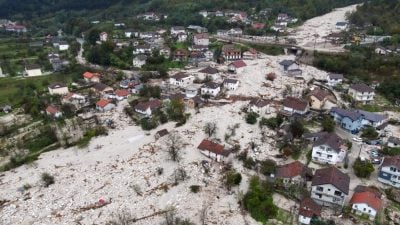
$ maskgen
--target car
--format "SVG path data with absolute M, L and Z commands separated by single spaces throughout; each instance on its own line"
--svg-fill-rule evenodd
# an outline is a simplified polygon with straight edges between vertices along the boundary
M 371 160 L 372 164 L 378 164 L 378 166 L 381 162 L 382 161 L 378 158 L 374 158 L 373 160 L 372 158 L 372 162 Z
M 372 150 L 371 152 L 370 150 L 370 155 L 373 157 L 378 157 L 379 155 L 379 154 L 376 150 Z
M 366 144 L 371 145 L 382 145 L 383 143 L 383 141 L 378 139 L 379 140 L 369 140 L 365 142 Z
M 356 142 L 362 142 L 362 138 L 358 137 L 353 137 L 352 140 Z

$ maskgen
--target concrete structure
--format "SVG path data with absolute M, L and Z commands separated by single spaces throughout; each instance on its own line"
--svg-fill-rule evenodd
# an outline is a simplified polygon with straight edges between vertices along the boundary
M 396 155 L 398 156 L 386 157 L 385 157 L 381 166 L 380 167 L 378 175 L 378 180 L 383 183 L 392 186 L 396 188 L 400 188 L 400 155 Z
M 49 84 L 48 88 L 50 95 L 65 95 L 69 93 L 68 87 L 63 84 L 57 83 L 55 83 L 50 85 Z
M 228 157 L 230 153 L 229 151 L 224 149 L 224 146 L 205 139 L 199 144 L 198 149 L 199 149 L 201 153 L 214 160 L 218 162 L 223 162 Z
M 335 164 L 340 163 L 344 160 L 347 151 L 347 147 L 341 138 L 334 133 L 328 133 L 319 136 L 315 141 L 313 145 L 312 152 L 312 160 L 319 163 L 335 165 Z
M 201 87 L 201 94 L 204 95 L 209 95 L 214 97 L 218 95 L 220 92 L 221 91 L 220 84 L 213 82 L 209 82 L 205 84 Z
M 187 74 L 183 72 L 180 72 L 170 77 L 169 82 L 172 86 L 173 85 L 181 87 L 185 87 L 189 85 L 193 84 L 194 78 L 194 76 Z
M 28 76 L 39 76 L 43 75 L 41 69 L 39 65 L 31 64 L 33 65 L 26 65 L 25 68 L 25 72 L 27 75 Z
M 353 84 L 349 89 L 349 94 L 355 101 L 365 103 L 363 104 L 368 103 L 374 100 L 375 92 L 375 90 L 367 85 L 365 84 Z

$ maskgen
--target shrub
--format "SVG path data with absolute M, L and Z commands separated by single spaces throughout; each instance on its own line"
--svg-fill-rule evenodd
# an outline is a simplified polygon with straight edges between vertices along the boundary
M 268 176 L 275 173 L 276 169 L 276 162 L 272 160 L 268 159 L 261 162 L 260 172 L 266 176 Z
M 194 193 L 198 193 L 200 191 L 201 187 L 198 185 L 191 185 L 190 188 L 191 192 Z
M 266 126 L 271 129 L 274 130 L 278 128 L 283 123 L 283 119 L 282 116 L 278 115 L 276 117 L 267 119 L 266 118 L 262 118 L 259 123 L 260 127 Z
M 400 155 L 400 148 L 398 147 L 396 148 L 384 147 L 382 151 L 383 154 L 386 155 L 391 156 Z
M 55 183 L 55 180 L 53 176 L 47 173 L 42 173 L 41 178 L 42 181 L 44 186 L 46 187 L 50 186 L 50 185 Z
M 362 130 L 362 132 L 361 137 L 364 138 L 369 139 L 367 140 L 372 140 L 378 138 L 379 135 L 378 132 L 376 132 L 375 128 L 371 127 L 366 127 L 366 128 Z
M 327 132 L 333 132 L 335 129 L 336 124 L 334 120 L 329 116 L 325 115 L 327 116 L 324 116 L 322 123 L 323 130 Z
M 242 179 L 242 178 L 241 174 L 236 172 L 237 171 L 231 170 L 225 174 L 225 184 L 228 190 L 232 189 L 231 188 L 231 187 L 239 185 Z
M 367 161 L 361 161 L 361 159 L 359 158 L 357 158 L 353 165 L 353 168 L 356 176 L 362 178 L 369 178 L 371 174 L 374 170 L 373 164 L 371 162 Z
M 251 113 L 247 113 L 246 118 L 246 122 L 249 124 L 256 124 L 257 122 L 258 114 L 254 112 L 249 112 Z
M 151 130 L 157 127 L 157 125 L 158 125 L 156 121 L 155 121 L 151 118 L 144 118 L 140 120 L 140 124 L 142 129 L 145 130 Z

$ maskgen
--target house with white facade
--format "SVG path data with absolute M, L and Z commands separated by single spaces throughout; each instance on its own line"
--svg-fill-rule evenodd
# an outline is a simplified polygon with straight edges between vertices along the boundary
M 148 117 L 150 117 L 154 111 L 155 110 L 161 107 L 162 105 L 161 101 L 157 99 L 151 99 L 151 100 L 144 102 L 140 102 L 134 107 L 135 111 L 136 112 L 140 114 L 144 115 Z
M 375 90 L 367 85 L 365 84 L 353 84 L 349 89 L 349 94 L 355 101 L 365 103 L 363 104 L 368 103 L 374 100 L 375 92 Z
M 209 82 L 205 84 L 201 87 L 201 95 L 209 95 L 214 97 L 218 95 L 220 92 L 221 91 L 220 84 L 213 82 Z
M 309 225 L 311 223 L 311 219 L 320 217 L 321 216 L 322 206 L 321 206 L 315 202 L 312 198 L 307 197 L 300 202 L 299 213 L 299 218 L 298 218 L 300 223 L 303 224 Z
M 53 105 L 49 105 L 46 109 L 46 111 L 45 109 L 47 115 L 53 118 L 59 118 L 63 116 L 63 114 L 58 107 Z
M 343 31 L 347 30 L 349 26 L 348 22 L 344 22 L 340 21 L 342 22 L 337 22 L 335 26 L 336 28 L 337 29 L 341 31 Z
M 99 100 L 96 104 L 96 109 L 101 112 L 104 112 L 109 111 L 115 108 L 115 104 L 113 104 L 110 100 L 104 99 Z
M 195 34 L 193 38 L 193 43 L 196 45 L 204 46 L 208 46 L 209 44 L 209 37 L 208 33 L 202 33 L 198 34 Z
M 65 95 L 69 93 L 68 87 L 66 85 L 59 83 L 56 83 L 52 84 L 48 86 L 49 94 L 52 95 Z
M 320 135 L 314 143 L 312 149 L 312 160 L 315 162 L 334 165 L 343 161 L 346 155 L 347 148 L 343 140 L 339 136 L 334 133 L 327 133 L 323 135 Z
M 327 85 L 333 87 L 339 84 L 343 83 L 344 78 L 343 74 L 331 73 L 330 72 L 327 76 Z
M 298 63 L 296 61 L 292 60 L 284 60 L 279 63 L 281 68 L 281 70 L 283 74 L 287 74 L 291 71 L 296 71 L 300 69 L 300 67 Z
M 59 42 L 58 49 L 60 51 L 67 51 L 69 48 L 70 47 L 68 43 L 64 41 L 60 41 L 62 42 Z
M 25 72 L 27 75 L 28 76 L 39 76 L 43 75 L 41 69 L 39 65 L 33 64 L 31 65 L 26 65 L 25 68 Z
M 302 115 L 306 114 L 308 112 L 309 106 L 307 102 L 301 99 L 293 97 L 287 97 L 283 100 L 282 107 L 282 113 L 286 115 L 291 115 L 295 114 Z
M 346 174 L 345 174 L 335 167 L 329 167 L 316 170 L 311 185 L 311 198 L 317 203 L 323 206 L 332 206 L 336 205 L 343 206 L 345 202 L 345 200 L 349 193 L 350 177 Z
M 259 98 L 261 99 L 255 99 L 250 101 L 248 109 L 250 112 L 254 112 L 260 115 L 263 115 L 272 113 L 273 109 L 271 105 L 272 101 L 271 100 L 263 99 Z
M 242 58 L 242 55 L 240 50 L 238 49 L 233 45 L 229 44 L 230 45 L 224 45 L 222 48 L 222 57 L 226 60 L 238 60 Z
M 133 66 L 139 68 L 140 68 L 146 64 L 147 56 L 143 54 L 141 54 L 137 55 L 137 56 L 133 58 Z
M 294 162 L 288 164 L 277 166 L 275 174 L 275 178 L 278 179 L 282 180 L 283 184 L 297 184 L 302 185 L 306 184 L 306 182 L 311 180 L 313 173 L 312 175 L 312 170 L 302 163 L 298 161 L 294 161 Z
M 186 27 L 180 26 L 172 26 L 170 32 L 172 36 L 174 36 L 178 35 L 180 33 L 186 33 L 185 28 Z
M 100 41 L 102 42 L 106 42 L 108 39 L 108 34 L 105 32 L 101 32 L 99 36 Z
M 400 147 L 400 138 L 392 136 L 388 138 L 387 145 L 388 147 L 395 148 Z
M 170 77 L 169 82 L 172 86 L 173 85 L 181 87 L 185 87 L 189 85 L 193 84 L 194 78 L 195 80 L 194 76 L 188 74 L 183 72 L 178 72 L 178 73 Z
M 199 144 L 198 148 L 201 153 L 210 158 L 218 162 L 222 162 L 226 160 L 230 153 L 227 149 L 226 151 L 225 148 L 223 145 L 216 143 L 213 142 L 206 139 L 205 139 Z
M 382 182 L 383 183 L 392 186 L 396 188 L 400 188 L 400 155 L 396 155 L 398 156 L 386 157 L 385 157 L 381 166 L 380 167 L 378 174 L 378 181 Z
M 146 44 L 142 45 L 139 45 L 135 47 L 135 50 L 133 50 L 133 54 L 150 54 L 152 50 L 150 45 Z
M 189 36 L 185 33 L 180 33 L 176 35 L 177 38 L 177 42 L 183 42 L 187 41 L 188 37 Z
M 375 128 L 379 127 L 380 126 L 388 121 L 388 117 L 384 115 L 376 113 L 364 111 L 365 110 L 356 110 L 354 111 L 362 115 L 363 118 L 361 123 L 363 127 L 364 126 L 371 126 Z
M 228 78 L 223 81 L 223 87 L 227 90 L 232 90 L 230 91 L 236 90 L 239 86 L 239 80 L 234 79 L 230 79 Z
M 358 215 L 366 215 L 370 218 L 368 219 L 374 220 L 377 214 L 378 214 L 382 207 L 382 203 L 381 194 L 376 190 L 375 189 L 363 186 L 357 186 L 353 195 L 349 203 L 350 203 L 352 212 Z

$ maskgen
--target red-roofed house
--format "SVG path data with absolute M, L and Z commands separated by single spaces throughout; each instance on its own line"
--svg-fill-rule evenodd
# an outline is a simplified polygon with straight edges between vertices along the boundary
M 85 81 L 89 82 L 93 82 L 97 83 L 100 82 L 100 74 L 96 73 L 89 72 L 85 72 L 83 75 L 83 77 L 85 80 Z
M 96 104 L 96 109 L 102 112 L 104 112 L 112 110 L 112 109 L 116 107 L 115 106 L 110 100 L 104 99 L 99 100 Z
M 299 209 L 299 222 L 302 224 L 307 224 L 307 225 L 311 223 L 311 219 L 317 217 L 319 217 L 321 214 L 322 206 L 318 205 L 313 199 L 309 198 L 306 198 L 301 201 Z
M 138 103 L 135 107 L 135 111 L 138 113 L 143 114 L 147 116 L 151 116 L 153 111 L 161 107 L 162 104 L 160 100 L 156 99 L 154 99 L 146 102 L 142 102 Z
M 126 89 L 119 89 L 115 91 L 115 93 L 117 100 L 121 101 L 121 100 L 125 99 L 130 95 L 130 91 Z
M 62 116 L 62 112 L 58 109 L 58 107 L 51 105 L 49 105 L 46 109 L 46 114 L 54 118 L 60 118 Z
M 238 69 L 244 67 L 248 66 L 247 65 L 243 60 L 237 60 L 239 61 L 235 61 L 229 64 L 228 67 L 228 71 L 232 72 L 236 72 L 237 70 Z
M 243 59 L 247 60 L 251 60 L 256 59 L 258 58 L 258 54 L 257 50 L 256 50 L 252 48 L 248 49 L 250 50 L 244 52 L 243 55 Z
M 350 203 L 352 206 L 352 212 L 356 214 L 360 215 L 364 214 L 369 216 L 370 219 L 374 219 L 377 214 L 380 210 L 382 206 L 382 201 L 380 197 L 373 192 L 369 191 L 366 190 L 366 191 L 354 193 L 350 201 Z
M 198 148 L 202 154 L 206 155 L 206 156 L 215 160 L 218 162 L 224 161 L 225 158 L 228 157 L 230 152 L 226 150 L 225 149 L 223 145 L 216 143 L 213 142 L 206 139 L 204 139 L 200 144 L 198 147 Z
M 222 48 L 222 57 L 226 60 L 237 60 L 242 58 L 241 51 L 238 49 L 233 45 L 224 45 Z
M 306 166 L 300 162 L 299 161 L 295 161 L 293 162 L 285 165 L 279 166 L 277 167 L 276 172 L 276 178 L 281 179 L 282 179 L 284 184 L 289 183 L 303 183 L 308 180 L 311 180 L 312 176 L 312 171 Z
M 265 24 L 263 23 L 253 23 L 252 26 L 253 30 L 254 29 L 260 30 L 265 28 Z

